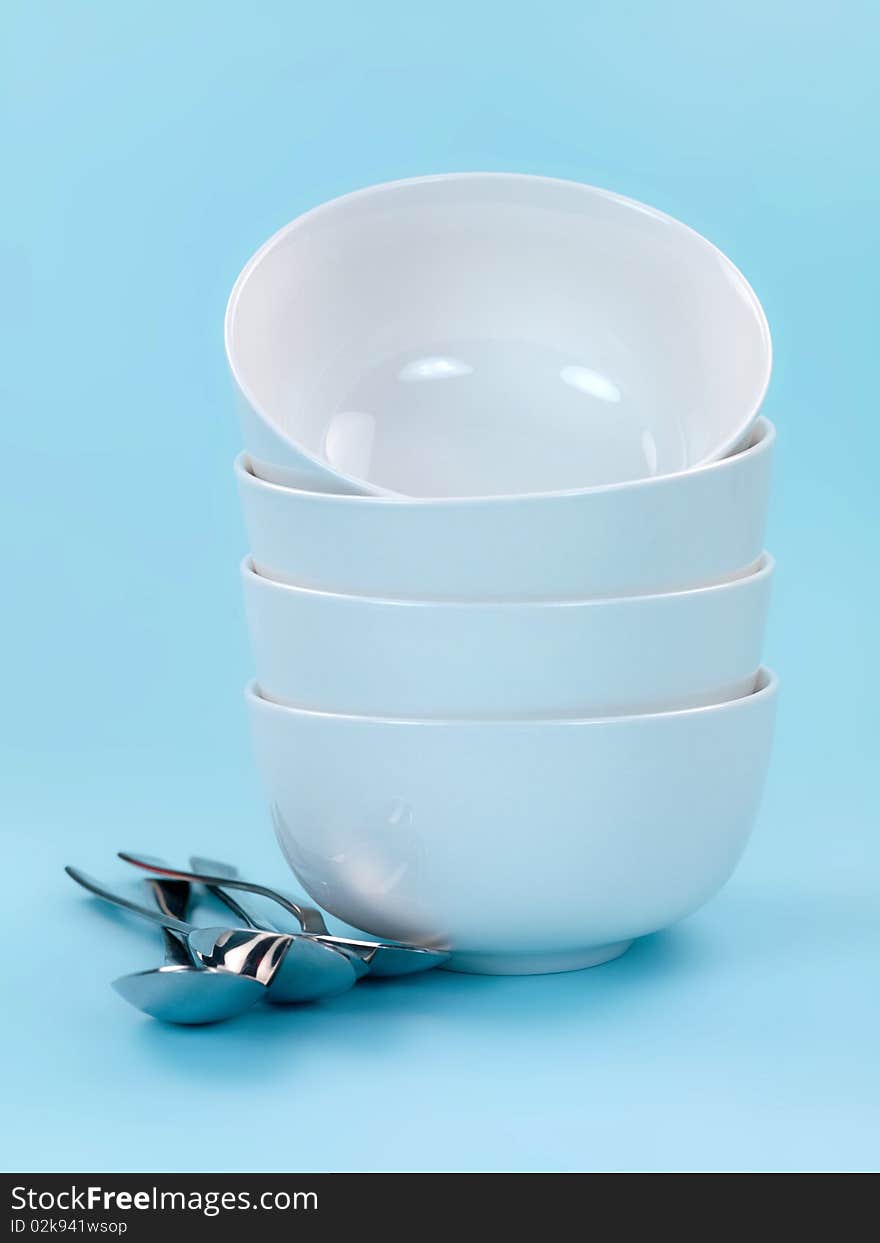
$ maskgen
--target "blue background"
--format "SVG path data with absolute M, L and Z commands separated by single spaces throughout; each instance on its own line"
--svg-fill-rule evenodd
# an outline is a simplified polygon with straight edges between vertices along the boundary
M 4 705 L 0 757 L 6 882 L 2 1059 L 9 1070 L 1 1164 L 13 1170 L 781 1170 L 877 1168 L 880 1101 L 880 844 L 877 832 L 877 419 L 878 7 L 870 2 L 619 3 L 255 3 L 17 3 L 6 10 L 2 73 L 5 162 L 2 323 L 4 604 L 0 618 Z M 767 408 L 780 430 L 769 545 L 780 561 L 767 655 L 785 681 L 771 781 L 752 846 L 730 886 L 702 912 L 596 972 L 524 980 L 441 975 L 357 990 L 331 1004 L 285 1013 L 261 1011 L 220 1029 L 167 1030 L 128 1009 L 108 988 L 110 978 L 158 960 L 158 941 L 86 899 L 61 873 L 68 860 L 120 880 L 115 848 L 139 847 L 182 859 L 193 849 L 228 856 L 269 879 L 283 876 L 254 772 L 240 690 L 250 670 L 236 571 L 244 543 L 230 467 L 238 442 L 220 335 L 225 298 L 239 267 L 264 238 L 303 209 L 365 183 L 428 172 L 475 169 L 520 170 L 591 181 L 657 205 L 703 231 L 741 266 L 763 300 L 775 336 L 776 366 Z

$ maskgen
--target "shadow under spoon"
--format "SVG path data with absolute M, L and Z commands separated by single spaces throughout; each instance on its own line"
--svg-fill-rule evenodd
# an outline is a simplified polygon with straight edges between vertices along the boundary
M 173 916 L 141 905 L 117 893 L 75 868 L 66 867 L 67 874 L 88 891 L 153 923 L 180 934 L 194 967 L 219 969 L 256 982 L 266 989 L 265 999 L 275 1004 L 289 1004 L 323 999 L 337 995 L 352 987 L 356 980 L 355 972 L 346 956 L 307 937 L 245 928 L 215 927 L 197 927 Z

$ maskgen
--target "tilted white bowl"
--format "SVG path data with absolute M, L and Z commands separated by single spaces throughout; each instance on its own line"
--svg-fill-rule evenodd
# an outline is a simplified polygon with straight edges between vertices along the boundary
M 372 935 L 452 947 L 452 968 L 495 974 L 569 970 L 604 962 L 625 950 L 632 939 L 668 926 L 698 908 L 726 881 L 741 856 L 758 808 L 770 752 L 777 685 L 772 674 L 762 670 L 756 693 L 736 701 L 688 711 L 597 720 L 468 722 L 373 719 L 305 712 L 269 703 L 252 686 L 247 693 L 257 755 L 279 842 L 299 881 L 322 908 Z
M 226 314 L 226 351 L 239 395 L 246 448 L 264 479 L 324 490 L 453 497 L 552 492 L 676 472 L 726 455 L 745 441 L 765 394 L 771 367 L 770 333 L 757 298 L 735 266 L 699 234 L 655 209 L 594 187 L 540 177 L 475 173 L 428 177 L 376 186 L 335 200 L 302 215 L 270 239 L 245 267 L 233 288 Z
M 548 496 L 499 497 L 474 500 L 369 498 L 291 489 L 255 477 L 244 454 L 237 459 L 235 469 L 253 563 L 265 577 L 329 592 L 440 599 L 580 598 L 672 591 L 722 580 L 756 561 L 763 549 L 775 432 L 771 422 L 760 417 L 748 448 L 722 461 L 674 475 Z
M 773 563 L 765 553 L 757 568 L 737 579 L 684 592 L 605 599 L 512 602 L 416 601 L 324 593 L 273 582 L 257 574 L 247 558 L 242 567 L 245 602 L 257 680 L 264 694 L 277 701 L 327 712 L 419 717 L 592 716 L 684 708 L 733 698 L 751 692 L 761 659 Z

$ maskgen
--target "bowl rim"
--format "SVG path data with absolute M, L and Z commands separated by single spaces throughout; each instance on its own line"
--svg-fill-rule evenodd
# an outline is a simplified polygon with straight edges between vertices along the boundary
M 777 437 L 776 425 L 766 415 L 760 414 L 753 425 L 753 435 L 749 444 L 721 459 L 691 467 L 675 472 L 638 479 L 551 492 L 484 496 L 480 497 L 411 497 L 399 495 L 377 495 L 341 493 L 308 489 L 266 480 L 254 471 L 254 456 L 242 449 L 233 460 L 233 470 L 241 485 L 285 494 L 317 504 L 362 506 L 366 502 L 372 507 L 399 507 L 442 508 L 457 506 L 462 508 L 511 506 L 537 502 L 544 504 L 554 500 L 565 502 L 594 495 L 623 493 L 648 488 L 653 488 L 692 476 L 698 476 L 742 465 L 745 459 L 759 457 L 773 450 Z
M 244 380 L 236 358 L 233 340 L 235 320 L 244 289 L 255 271 L 290 235 L 344 204 L 379 196 L 391 190 L 438 182 L 491 180 L 552 185 L 576 188 L 624 208 L 639 212 L 685 233 L 710 250 L 738 283 L 752 311 L 765 352 L 763 368 L 752 403 L 732 434 L 699 461 L 690 464 L 687 470 L 717 462 L 733 452 L 746 436 L 758 417 L 768 389 L 773 367 L 772 337 L 764 309 L 755 291 L 741 270 L 722 250 L 695 229 L 668 213 L 635 199 L 601 187 L 571 179 L 516 172 L 471 170 L 439 173 L 391 180 L 362 187 L 322 202 L 296 216 L 271 235 L 249 258 L 237 276 L 227 300 L 223 329 L 225 356 L 233 381 L 250 408 L 264 424 L 296 454 L 323 474 L 376 497 L 414 499 L 382 487 L 365 478 L 339 471 L 287 434 L 267 412 Z M 560 493 L 546 492 L 498 494 L 500 499 L 556 495 Z M 476 496 L 472 498 L 421 498 L 426 499 L 491 499 L 487 497 Z
M 338 713 L 306 708 L 268 698 L 256 679 L 249 680 L 244 689 L 244 698 L 249 708 L 289 717 L 327 719 L 371 725 L 465 728 L 469 729 L 490 727 L 513 728 L 553 727 L 567 729 L 574 727 L 618 727 L 637 722 L 671 720 L 688 717 L 701 717 L 705 715 L 754 710 L 755 706 L 775 699 L 779 688 L 779 676 L 765 664 L 755 672 L 755 686 L 752 691 L 738 698 L 700 706 L 662 711 L 591 717 L 552 717 L 426 718 Z
M 628 595 L 606 596 L 517 598 L 480 598 L 377 596 L 359 593 L 332 591 L 278 580 L 261 573 L 254 564 L 252 554 L 246 553 L 240 563 L 240 572 L 247 592 L 249 582 L 255 582 L 272 594 L 277 590 L 299 597 L 314 597 L 372 608 L 390 607 L 413 610 L 434 609 L 444 611 L 472 612 L 477 610 L 489 612 L 521 610 L 525 612 L 550 609 L 606 608 L 620 605 L 642 603 L 648 606 L 659 599 L 678 599 L 759 587 L 766 580 L 772 579 L 777 562 L 771 553 L 764 549 L 755 561 L 741 571 L 717 581 L 670 591 L 634 592 Z

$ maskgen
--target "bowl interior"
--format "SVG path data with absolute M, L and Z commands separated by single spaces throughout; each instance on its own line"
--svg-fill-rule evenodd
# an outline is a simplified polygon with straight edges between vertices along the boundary
M 743 277 L 722 254 L 692 230 L 649 208 L 589 187 L 532 177 L 465 175 L 395 183 L 341 198 L 300 218 L 269 242 L 244 271 L 230 301 L 226 340 L 235 377 L 253 406 L 288 438 L 334 470 L 412 496 L 466 496 L 551 491 L 671 473 L 731 450 L 747 430 L 763 396 L 770 365 L 769 336 L 759 304 Z

